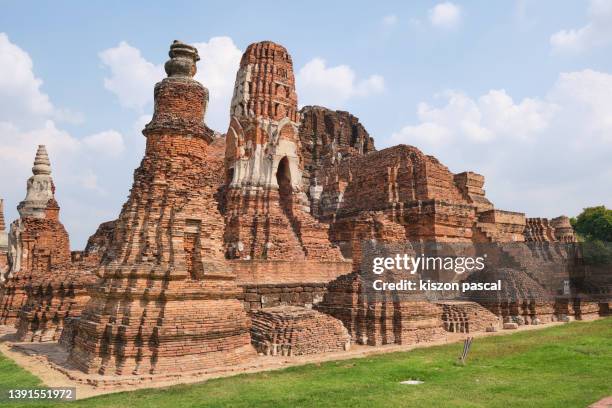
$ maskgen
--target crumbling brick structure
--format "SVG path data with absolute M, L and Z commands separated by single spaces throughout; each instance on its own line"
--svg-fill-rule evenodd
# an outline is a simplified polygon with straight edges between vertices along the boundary
M 383 212 L 388 219 L 403 226 L 405 230 L 405 238 L 411 240 L 427 240 L 470 241 L 476 216 L 474 207 L 466 201 L 454 181 L 453 174 L 433 157 L 424 155 L 421 151 L 411 146 L 400 145 L 362 156 L 350 157 L 322 170 L 321 182 L 323 187 L 319 204 L 322 219 L 332 223 L 332 240 L 342 242 L 340 235 L 345 231 L 344 223 L 362 212 L 373 211 Z
M 330 261 L 326 262 L 306 260 L 302 261 L 280 260 L 275 261 L 267 260 L 232 260 L 230 264 L 237 276 L 237 282 L 244 292 L 241 298 L 247 311 L 253 311 L 263 308 L 279 306 L 293 306 L 312 307 L 322 301 L 324 295 L 327 291 L 327 283 L 351 271 L 351 261 Z
M 226 138 L 226 178 L 227 188 L 225 208 L 226 223 L 225 240 L 226 250 L 229 257 L 238 259 L 301 260 L 307 259 L 325 261 L 342 260 L 340 252 L 330 244 L 326 225 L 320 223 L 311 215 L 302 177 L 304 163 L 298 130 L 300 123 L 291 57 L 283 46 L 267 41 L 249 45 L 242 57 L 237 75 L 230 115 L 231 119 Z
M 5 279 L 5 275 L 8 270 L 8 235 L 6 231 L 5 221 L 4 216 L 4 203 L 3 199 L 0 199 L 0 287 Z M 1 288 L 0 291 L 1 294 Z
M 414 251 L 404 245 L 394 248 L 392 244 L 406 242 L 403 238 L 404 230 L 402 226 L 390 221 L 380 213 L 373 212 L 362 214 L 354 220 L 352 241 L 353 267 L 354 271 L 329 283 L 328 290 L 322 302 L 316 306 L 318 310 L 333 316 L 342 321 L 349 331 L 354 342 L 370 345 L 395 344 L 410 344 L 438 340 L 445 338 L 439 307 L 429 301 L 422 291 L 415 290 L 407 294 L 388 290 L 373 290 L 372 282 L 379 278 L 371 272 L 372 258 L 383 255 L 379 252 L 380 245 L 387 245 L 386 250 L 392 252 L 397 248 L 399 252 L 414 255 Z M 402 271 L 387 271 L 387 280 L 393 282 L 404 280 L 414 281 L 419 277 Z
M 474 302 L 449 300 L 450 301 L 437 301 L 436 304 L 441 307 L 442 319 L 445 330 L 449 332 L 471 333 L 475 332 L 484 331 L 490 327 L 497 328 L 500 322 L 499 318 L 478 303 Z
M 548 242 L 555 241 L 554 228 L 550 225 L 550 221 L 545 218 L 527 218 L 526 221 L 525 236 L 527 241 L 538 242 Z
M 554 219 L 540 218 L 527 218 L 525 230 L 524 232 L 526 241 L 535 242 L 556 242 L 571 243 L 576 242 L 576 237 L 568 217 L 564 216 L 560 216 Z
M 319 172 L 324 165 L 332 165 L 336 162 L 350 156 L 363 155 L 375 151 L 374 140 L 355 116 L 345 111 L 335 111 L 319 106 L 305 106 L 300 110 L 301 118 L 301 124 L 299 128 L 299 134 L 304 162 L 303 179 L 303 185 L 309 187 L 307 192 L 311 200 L 318 200 L 322 189 L 318 182 Z M 316 206 L 312 206 L 312 214 L 318 214 Z
M 516 322 L 520 324 L 536 324 L 550 322 L 555 320 L 555 298 L 537 282 L 529 276 L 526 272 L 510 268 L 497 268 L 491 271 L 485 270 L 474 272 L 466 278 L 466 282 L 487 282 L 500 280 L 502 284 L 500 289 L 495 291 L 480 290 L 468 292 L 468 298 L 481 304 L 494 314 L 502 318 L 506 322 Z
M 23 341 L 52 341 L 58 339 L 62 330 L 64 318 L 78 316 L 83 306 L 88 301 L 87 286 L 93 282 L 93 276 L 85 264 L 72 262 L 68 234 L 59 219 L 59 206 L 54 197 L 55 188 L 51 175 L 50 161 L 44 146 L 39 146 L 34 163 L 33 175 L 28 181 L 26 198 L 17 206 L 21 217 L 11 224 L 10 239 L 10 269 L 7 274 L 7 279 L 2 286 L 1 323 L 17 326 L 17 338 Z
M 112 242 L 97 273 L 101 278 L 78 322 L 69 360 L 84 372 L 105 374 L 162 373 L 180 372 L 240 363 L 255 354 L 250 342 L 248 319 L 238 297 L 241 292 L 236 284 L 235 276 L 225 260 L 223 244 L 224 220 L 220 210 L 218 190 L 223 183 L 224 163 L 214 149 L 214 133 L 203 123 L 208 97 L 208 90 L 194 79 L 198 54 L 196 48 L 175 41 L 170 48 L 170 59 L 165 66 L 168 77 L 155 85 L 155 110 L 152 120 L 143 131 L 147 139 L 145 155 L 140 166 L 135 172 L 132 190 L 115 224 Z
M 13 325 L 17 323 L 20 310 L 26 303 L 28 286 L 36 286 L 40 284 L 46 279 L 69 267 L 71 260 L 68 234 L 59 220 L 59 206 L 54 196 L 55 187 L 52 180 L 50 163 L 45 146 L 40 145 L 38 149 L 32 170 L 34 175 L 28 179 L 26 197 L 18 206 L 20 217 L 11 224 L 9 235 L 9 269 L 6 275 L 6 279 L 2 286 L 2 293 L 0 301 L 0 324 Z
M 109 221 L 101 224 L 93 235 L 89 237 L 81 257 L 81 261 L 87 264 L 97 266 L 102 260 L 106 252 L 111 245 L 114 234 L 116 221 Z M 73 253 L 73 262 L 75 262 Z
M 294 356 L 308 354 L 316 354 L 326 352 L 348 350 L 350 346 L 350 337 L 346 329 L 339 320 L 311 309 L 293 306 L 280 306 L 259 310 L 252 313 L 252 322 L 251 333 L 253 345 L 261 353 L 268 355 Z
M 19 312 L 19 317 L 16 323 L 17 331 L 17 338 L 21 341 L 37 342 L 58 341 L 64 327 L 65 319 L 79 317 L 85 305 L 88 301 L 90 286 L 95 283 L 95 276 L 86 269 L 84 265 L 72 265 L 72 266 L 54 275 L 33 280 L 25 285 L 26 300 Z
M 90 298 L 89 293 L 91 287 L 96 281 L 94 270 L 99 264 L 102 257 L 109 246 L 113 230 L 114 222 L 108 222 L 100 225 L 97 231 L 89 238 L 85 251 L 71 251 L 71 265 L 54 270 L 52 274 L 43 275 L 38 279 L 32 280 L 25 285 L 26 300 L 19 313 L 16 325 L 17 329 L 17 338 L 23 341 L 57 341 L 63 334 L 66 324 L 78 318 Z
M 556 240 L 560 242 L 573 243 L 577 241 L 575 233 L 568 217 L 563 215 L 558 217 L 554 218 L 549 222 L 554 229 L 554 235 Z

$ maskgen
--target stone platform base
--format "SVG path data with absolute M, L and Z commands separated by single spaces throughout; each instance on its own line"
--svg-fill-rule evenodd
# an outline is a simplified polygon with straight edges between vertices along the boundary
M 346 329 L 339 320 L 314 310 L 308 308 L 292 306 L 282 306 L 257 310 L 251 313 L 252 324 L 251 331 L 252 343 L 260 354 L 271 355 L 293 356 L 309 354 L 316 354 L 333 351 L 350 350 L 350 337 Z

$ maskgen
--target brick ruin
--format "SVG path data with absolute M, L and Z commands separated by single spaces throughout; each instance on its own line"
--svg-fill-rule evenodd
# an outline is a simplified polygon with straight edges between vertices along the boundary
M 576 237 L 573 229 L 567 216 L 561 216 L 553 219 L 539 218 L 527 218 L 526 220 L 525 235 L 526 241 L 541 242 L 556 242 L 571 243 L 576 242 Z
M 26 198 L 18 205 L 19 218 L 11 223 L 8 240 L 8 254 L 9 268 L 5 275 L 5 280 L 2 290 L 2 301 L 0 313 L 0 323 L 10 325 L 16 324 L 18 319 L 21 307 L 27 302 L 27 286 L 37 285 L 58 270 L 67 267 L 70 263 L 70 251 L 68 234 L 64 227 L 59 220 L 59 206 L 54 196 L 55 188 L 51 175 L 51 168 L 45 146 L 40 145 L 37 151 L 32 170 L 33 174 L 28 180 Z
M 5 274 L 8 270 L 8 234 L 6 230 L 4 215 L 4 200 L 0 198 L 0 285 L 4 282 Z
M 350 337 L 346 329 L 340 321 L 328 315 L 307 308 L 292 306 L 274 307 L 258 310 L 252 313 L 252 324 L 251 333 L 253 346 L 261 353 L 268 355 L 294 356 L 308 354 L 315 354 L 334 351 L 347 351 L 350 347 Z
M 25 285 L 26 299 L 19 313 L 19 318 L 16 323 L 17 333 L 17 338 L 22 341 L 40 342 L 51 341 L 58 341 L 71 321 L 79 317 L 89 299 L 89 289 L 96 281 L 93 270 L 100 263 L 102 255 L 108 247 L 112 236 L 114 221 L 103 223 L 88 240 L 86 248 L 82 251 L 71 251 L 71 263 L 67 266 L 46 275 L 39 280 Z
M 19 204 L 18 209 L 20 217 L 11 224 L 8 240 L 8 251 L 9 267 L 4 275 L 5 281 L 2 286 L 0 317 L 1 324 L 17 326 L 17 338 L 23 341 L 42 341 L 57 340 L 62 330 L 64 318 L 79 315 L 82 308 L 89 298 L 85 287 L 93 281 L 87 262 L 73 263 L 68 234 L 59 219 L 59 206 L 55 198 L 55 186 L 51 177 L 51 166 L 45 146 L 38 147 L 32 170 L 33 176 L 28 180 L 26 198 Z
M 219 210 L 218 187 L 224 183 L 224 161 L 213 151 L 214 133 L 203 123 L 208 100 L 208 90 L 193 78 L 199 56 L 195 48 L 176 41 L 171 47 L 165 69 L 168 77 L 155 85 L 155 111 L 152 119 L 143 132 L 147 140 L 145 155 L 135 174 L 130 195 L 115 223 L 112 241 L 97 272 L 101 279 L 91 293 L 91 299 L 78 322 L 69 360 L 84 372 L 106 374 L 167 373 L 194 370 L 215 366 L 236 364 L 255 354 L 250 344 L 248 319 L 241 302 L 235 274 L 226 262 L 223 242 L 224 218 Z
M 236 79 L 236 83 L 230 111 L 230 123 L 226 138 L 226 173 L 227 187 L 225 207 L 226 226 L 225 242 L 229 258 L 241 259 L 333 261 L 342 259 L 339 250 L 331 245 L 327 236 L 327 225 L 318 222 L 310 213 L 310 206 L 303 183 L 303 172 L 304 162 L 299 134 L 300 114 L 297 108 L 297 98 L 291 57 L 285 48 L 267 41 L 250 45 L 242 56 Z
M 504 322 L 514 322 L 522 324 L 536 324 L 554 321 L 555 309 L 555 299 L 536 281 L 523 271 L 509 268 L 499 268 L 493 271 L 473 272 L 466 280 L 470 282 L 481 282 L 485 279 L 500 280 L 505 283 L 499 291 L 473 291 L 469 293 L 469 298 L 485 307 L 494 314 L 503 318 Z
M 309 197 L 311 201 L 318 200 L 322 189 L 319 183 L 320 173 L 322 168 L 349 156 L 362 155 L 375 151 L 374 140 L 357 118 L 348 112 L 342 111 L 333 111 L 320 106 L 305 106 L 300 110 L 301 118 L 301 124 L 299 130 L 299 134 L 304 161 L 303 184 L 309 187 Z M 318 208 L 313 205 L 311 209 L 313 214 L 318 215 Z
M 107 221 L 100 224 L 95 233 L 89 237 L 84 250 L 82 251 L 71 251 L 72 263 L 84 263 L 88 265 L 97 266 L 101 261 L 113 238 L 115 225 L 115 221 Z
M 485 331 L 490 328 L 496 328 L 499 324 L 499 318 L 484 307 L 478 303 L 474 302 L 449 300 L 450 301 L 442 301 L 434 302 L 443 309 L 441 318 L 446 331 L 451 332 L 471 333 L 474 332 Z
M 258 354 L 289 356 L 347 350 L 352 342 L 369 345 L 420 343 L 444 339 L 448 332 L 470 333 L 496 327 L 502 322 L 537 324 L 573 316 L 580 319 L 596 315 L 596 303 L 583 301 L 568 282 L 573 269 L 575 235 L 567 217 L 527 219 L 523 213 L 500 210 L 485 196 L 484 176 L 468 171 L 454 174 L 434 157 L 405 144 L 376 151 L 373 138 L 354 115 L 317 106 L 298 107 L 292 60 L 286 48 L 269 41 L 250 44 L 243 55 L 237 72 L 227 134 L 218 135 L 204 124 L 209 90 L 193 79 L 199 57 L 196 48 L 177 41 L 172 44 L 165 67 L 167 75 L 154 89 L 155 107 L 153 118 L 143 131 L 147 143 L 143 159 L 134 173 L 132 189 L 116 220 L 101 224 L 83 251 L 70 252 L 67 233 L 61 225 L 46 151 L 39 149 L 27 195 L 9 235 L 7 280 L 2 286 L 2 324 L 18 324 L 18 337 L 28 341 L 57 340 L 70 351 L 69 363 L 86 373 L 107 375 L 172 374 L 247 363 Z M 405 294 L 385 290 L 372 293 L 372 259 L 397 244 L 401 252 L 416 255 L 427 242 L 490 246 L 491 256 L 509 267 L 462 276 L 467 281 L 504 280 L 505 286 L 494 298 L 482 292 L 444 300 L 425 290 Z M 393 270 L 389 276 L 413 281 L 422 277 Z M 450 281 L 458 278 L 435 270 L 426 277 Z M 2 265 L 2 237 L 0 233 L 0 269 Z

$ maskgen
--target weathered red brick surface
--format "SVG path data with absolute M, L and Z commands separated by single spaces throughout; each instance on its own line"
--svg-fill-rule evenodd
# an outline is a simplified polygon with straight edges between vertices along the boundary
M 305 106 L 300 110 L 301 122 L 299 129 L 299 134 L 304 162 L 303 182 L 305 186 L 309 186 L 309 194 L 317 194 L 319 172 L 324 165 L 329 165 L 350 156 L 363 155 L 375 151 L 374 140 L 355 116 L 345 111 L 335 111 L 319 106 Z
M 250 45 L 243 55 L 237 75 L 235 89 L 230 112 L 231 120 L 226 139 L 226 196 L 225 209 L 226 223 L 225 240 L 228 257 L 239 259 L 302 260 L 307 259 L 325 261 L 342 259 L 339 250 L 329 242 L 327 225 L 321 224 L 311 214 L 303 178 L 304 161 L 299 133 L 300 115 L 297 109 L 297 98 L 291 57 L 283 46 L 267 41 Z
M 241 292 L 236 284 L 235 275 L 225 261 L 223 245 L 224 219 L 219 211 L 218 190 L 223 182 L 223 160 L 207 153 L 215 135 L 202 123 L 208 96 L 206 88 L 192 79 L 198 57 L 195 48 L 176 42 L 172 46 L 166 68 L 168 77 L 155 86 L 155 115 L 143 132 L 147 138 L 145 155 L 140 166 L 135 172 L 132 190 L 114 226 L 114 235 L 98 273 L 101 279 L 77 325 L 70 360 L 83 371 L 107 374 L 178 372 L 239 363 L 254 354 L 248 331 L 248 320 L 242 304 L 238 299 Z
M 5 274 L 5 280 L 0 290 L 0 324 L 15 325 L 18 321 L 21 308 L 27 303 L 31 287 L 37 287 L 50 279 L 55 279 L 70 267 L 71 261 L 70 247 L 68 234 L 59 219 L 60 208 L 54 196 L 55 188 L 51 175 L 50 162 L 45 147 L 41 145 L 38 149 L 32 170 L 33 174 L 28 181 L 26 197 L 18 206 L 20 217 L 11 224 L 9 236 L 9 257 L 10 267 Z
M 476 302 L 462 301 L 437 301 L 436 304 L 441 307 L 442 313 L 441 317 L 445 330 L 451 332 L 471 333 L 472 332 L 484 331 L 489 328 L 498 328 L 500 323 L 500 319 L 488 310 Z
M 251 314 L 252 322 L 251 332 L 252 342 L 258 352 L 267 355 L 274 355 L 293 356 L 346 350 L 350 349 L 350 336 L 342 322 L 330 316 L 308 308 L 292 306 L 279 306 L 255 311 Z

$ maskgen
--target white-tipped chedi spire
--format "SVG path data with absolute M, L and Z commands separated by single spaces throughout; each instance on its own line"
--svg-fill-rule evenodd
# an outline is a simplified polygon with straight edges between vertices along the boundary
M 27 186 L 27 193 L 25 199 L 19 204 L 17 208 L 21 217 L 29 217 L 44 218 L 46 209 L 50 200 L 54 198 L 54 185 L 51 176 L 51 169 L 50 162 L 45 145 L 39 145 L 32 170 L 33 176 L 28 179 Z
M 34 162 L 34 167 L 33 165 L 32 171 L 34 175 L 50 175 L 51 173 L 50 161 L 46 149 L 45 145 L 39 145 Z

